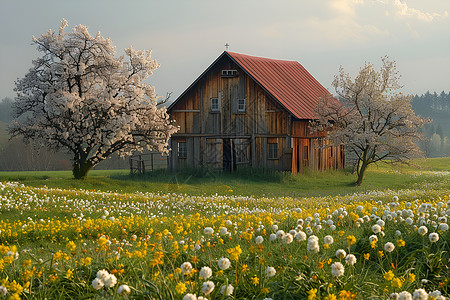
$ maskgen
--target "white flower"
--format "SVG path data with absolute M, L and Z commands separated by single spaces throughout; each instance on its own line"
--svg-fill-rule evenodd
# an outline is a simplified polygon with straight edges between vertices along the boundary
M 219 231 L 220 235 L 224 235 L 228 233 L 228 231 L 226 227 L 220 227 Z
M 94 289 L 99 290 L 104 286 L 103 280 L 97 277 L 98 278 L 96 278 L 92 281 L 92 285 Z
M 430 242 L 434 243 L 438 241 L 439 239 L 439 234 L 437 233 L 431 233 L 430 232 L 429 237 Z
M 228 286 L 224 285 L 223 284 L 220 290 L 220 293 L 223 294 L 225 294 L 225 296 L 229 296 L 233 294 L 234 288 L 230 283 Z
M 351 254 L 348 254 L 345 259 L 346 263 L 346 264 L 350 265 L 354 265 L 356 263 L 357 259 L 356 259 L 355 255 Z
M 412 225 L 413 223 L 413 222 L 412 218 L 408 217 L 408 219 L 407 217 L 405 221 L 408 225 Z
M 207 235 L 212 235 L 214 233 L 214 229 L 210 227 L 205 227 L 204 230 L 204 234 Z
M 285 234 L 286 233 L 282 230 L 278 230 L 276 233 L 276 237 L 279 239 L 282 238 Z
M 385 226 L 385 222 L 384 221 L 380 219 L 381 220 L 377 220 L 377 224 L 382 227 Z
M 276 275 L 276 271 L 274 267 L 267 267 L 265 271 L 266 276 L 268 277 L 272 277 Z
M 0 286 L 0 295 L 5 296 L 6 296 L 6 295 L 8 292 L 7 288 L 3 286 Z
M 336 230 L 336 226 L 335 225 L 331 225 L 330 228 L 333 232 L 334 231 Z
M 225 270 L 229 268 L 231 265 L 231 263 L 229 259 L 227 258 L 220 258 L 218 262 L 218 265 L 221 270 Z
M 115 286 L 115 285 L 117 282 L 117 278 L 114 276 L 116 275 L 110 274 L 107 278 L 103 280 L 104 284 L 105 287 L 109 288 Z
M 372 230 L 374 234 L 375 233 L 376 234 L 381 232 L 381 226 L 377 224 L 375 224 L 372 226 Z
M 331 272 L 333 276 L 338 277 L 343 275 L 345 270 L 344 266 L 340 262 L 336 262 L 331 265 Z
M 264 239 L 262 236 L 257 236 L 255 239 L 255 243 L 258 244 L 259 244 L 263 243 Z
M 346 257 L 346 251 L 342 249 L 338 249 L 335 254 L 337 258 L 342 259 Z
M 409 292 L 405 291 L 402 292 L 398 294 L 398 298 L 396 299 L 401 300 L 412 300 L 412 296 Z
M 376 241 L 378 241 L 378 237 L 375 235 L 371 235 L 369 238 L 370 243 L 371 242 Z
M 395 233 L 397 236 L 401 236 L 402 233 L 400 232 L 402 231 L 396 230 Z
M 272 224 L 272 229 L 275 233 L 278 229 L 278 225 L 274 224 L 273 226 Z
M 232 225 L 232 221 L 231 220 L 227 220 L 225 224 L 227 225 L 225 226 L 231 226 Z
M 392 252 L 395 248 L 394 244 L 390 242 L 387 242 L 384 246 L 385 251 L 390 252 Z
M 440 291 L 438 290 L 434 290 L 436 291 L 430 292 L 428 296 L 431 297 L 435 298 L 437 300 L 445 300 L 445 299 L 444 295 L 443 297 Z
M 212 270 L 211 268 L 207 266 L 203 266 L 200 270 L 199 275 L 201 277 L 204 279 L 207 279 L 212 276 Z
M 208 300 L 208 299 L 202 296 L 200 296 L 196 299 L 199 300 Z
M 100 270 L 99 270 L 96 275 L 96 278 L 103 280 L 102 281 L 109 277 L 111 275 L 104 269 Z
M 334 243 L 334 240 L 332 236 L 330 235 L 328 235 L 324 237 L 324 242 L 325 244 L 329 244 L 330 245 Z
M 293 236 L 289 233 L 285 234 L 282 238 L 282 240 L 284 244 L 288 244 L 292 243 L 293 240 Z
M 272 233 L 272 235 L 271 233 L 269 239 L 270 237 L 270 241 L 272 241 L 272 242 L 276 240 L 277 237 L 276 234 Z
M 197 298 L 195 294 L 191 294 L 190 293 L 186 294 L 183 298 L 183 300 L 197 300 Z
M 423 289 L 417 289 L 412 293 L 413 300 L 427 300 L 428 298 L 428 293 Z
M 119 286 L 117 292 L 119 295 L 123 295 L 130 294 L 131 292 L 131 290 L 129 286 L 124 284 Z
M 302 231 L 300 231 L 296 233 L 295 236 L 296 240 L 298 241 L 302 241 L 306 240 L 306 233 Z
M 318 242 L 318 240 L 317 236 L 313 235 L 312 235 L 308 238 L 307 251 L 310 251 L 314 253 L 318 253 L 320 250 Z
M 397 294 L 399 293 L 391 293 L 390 296 L 391 299 L 396 300 L 397 300 L 399 295 Z
M 428 230 L 427 227 L 423 226 L 420 226 L 418 229 L 418 231 L 419 235 L 424 236 L 426 233 L 427 235 Z
M 193 268 L 190 262 L 185 262 L 180 266 L 181 272 L 184 276 L 184 274 L 189 274 L 192 270 Z
M 202 288 L 202 292 L 206 295 L 210 294 L 214 289 L 215 285 L 214 282 L 210 281 L 207 281 L 203 283 Z
M 200 245 L 196 243 L 194 246 L 194 250 L 197 251 L 201 249 L 201 246 Z
M 448 230 L 449 228 L 448 224 L 444 223 L 440 223 L 438 227 L 438 231 L 439 230 L 444 232 Z

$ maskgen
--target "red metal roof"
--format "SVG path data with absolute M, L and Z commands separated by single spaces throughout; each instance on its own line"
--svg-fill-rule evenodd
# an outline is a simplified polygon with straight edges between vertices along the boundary
M 314 119 L 314 110 L 318 103 L 319 98 L 332 96 L 299 62 L 265 58 L 252 56 L 231 52 L 225 52 L 250 76 L 264 89 L 271 95 L 294 116 L 299 119 Z

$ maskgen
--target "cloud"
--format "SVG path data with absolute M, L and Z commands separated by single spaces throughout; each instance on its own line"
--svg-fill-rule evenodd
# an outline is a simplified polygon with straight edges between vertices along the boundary
M 332 0 L 329 2 L 329 6 L 336 12 L 342 15 L 349 16 L 355 16 L 355 6 L 359 4 L 364 4 L 364 0 Z
M 390 5 L 394 8 L 396 16 L 401 18 L 405 17 L 410 18 L 414 18 L 423 21 L 427 22 L 431 22 L 437 19 L 444 18 L 448 17 L 448 12 L 444 11 L 443 13 L 439 13 L 433 12 L 434 13 L 425 12 L 415 8 L 409 7 L 405 1 L 397 0 L 377 0 L 375 1 Z

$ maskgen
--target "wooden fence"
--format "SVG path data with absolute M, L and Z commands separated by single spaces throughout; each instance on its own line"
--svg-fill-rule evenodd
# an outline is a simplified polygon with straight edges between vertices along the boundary
M 167 156 L 163 156 L 158 152 L 149 152 L 151 153 L 138 154 L 134 155 L 129 158 L 130 174 L 143 174 L 146 172 L 150 172 L 154 170 L 161 169 L 167 169 Z

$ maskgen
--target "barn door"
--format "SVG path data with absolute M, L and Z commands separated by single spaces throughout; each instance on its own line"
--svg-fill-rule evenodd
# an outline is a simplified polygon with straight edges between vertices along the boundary
M 223 139 L 223 170 L 226 171 L 232 172 L 232 171 L 236 170 L 236 151 L 235 146 L 232 139 Z

